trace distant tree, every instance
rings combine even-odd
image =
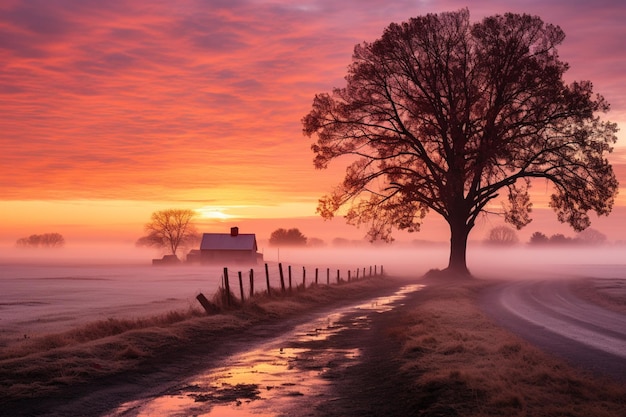
[[[337,237],[332,240],[332,246],[339,247],[346,247],[351,245],[351,241],[345,238]]]
[[[560,234],[554,234],[549,238],[549,242],[550,244],[559,245],[568,245],[573,243],[573,239],[564,235],[559,233]]]
[[[57,248],[65,246],[65,239],[61,234],[57,233],[46,233],[42,234],[34,234],[30,236],[25,238],[21,238],[16,241],[16,247],[31,247],[35,248],[39,247],[46,248]]]
[[[280,228],[271,233],[269,242],[270,246],[305,246],[307,243],[307,238],[301,233],[299,229],[295,228],[288,229]]]
[[[529,189],[532,179],[544,179],[553,186],[550,204],[558,219],[579,231],[590,226],[589,211],[606,216],[611,211],[619,185],[607,156],[616,140],[617,125],[598,117],[610,108],[604,97],[594,94],[591,81],[565,83],[564,76],[569,66],[559,58],[558,47],[566,36],[558,26],[544,23],[540,17],[510,13],[485,17],[481,22],[470,22],[469,10],[459,11],[425,15],[389,25],[378,40],[356,45],[346,78],[346,86],[314,97],[311,111],[302,119],[304,135],[317,137],[313,146],[315,168],[324,169],[332,161],[347,156],[352,160],[341,183],[328,195],[321,198],[317,211],[324,218],[330,219],[344,206],[348,207],[346,218],[349,224],[367,225],[369,240],[390,240],[393,228],[418,232],[425,216],[432,210],[444,218],[450,228],[450,252],[447,270],[460,275],[469,275],[466,263],[467,240],[478,218],[500,194],[506,198],[501,211],[506,222],[520,229],[529,223],[531,208]]]
[[[595,246],[600,245],[605,243],[607,239],[606,235],[593,228],[589,228],[577,234],[575,240],[579,243],[585,245]]]
[[[145,231],[149,233],[136,241],[136,246],[150,246],[167,248],[172,255],[177,255],[177,250],[182,246],[189,244],[198,240],[198,234],[192,219],[196,216],[196,211],[185,209],[168,209],[155,212],[151,215],[151,221],[145,225]]]
[[[486,241],[487,244],[498,246],[512,246],[518,243],[519,239],[515,230],[509,227],[505,226],[498,226],[491,229],[487,238]]]
[[[322,247],[326,246],[326,242],[323,240],[322,239],[313,237],[314,238],[307,238],[307,246],[312,247]]]
[[[549,243],[549,238],[544,233],[538,232],[534,232],[531,236],[529,242],[529,244],[534,245],[544,245]]]

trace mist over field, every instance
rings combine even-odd
[[[447,265],[450,247],[445,243],[412,244],[408,243],[372,245],[308,247],[304,248],[267,246],[258,248],[266,262],[325,268],[361,268],[373,265],[384,265],[386,274],[410,277],[419,277],[431,269],[444,269]],[[557,246],[531,246],[522,244],[511,247],[493,247],[472,241],[468,246],[467,256],[468,266],[474,275],[492,277],[496,275],[513,276],[519,271],[556,272],[572,273],[571,269],[581,271],[580,265],[596,266],[600,269],[614,265],[626,264],[624,256],[626,246],[608,244],[594,247],[573,245]],[[94,244],[50,249],[26,249],[10,247],[2,248],[0,255],[0,278],[7,278],[7,266],[35,267],[92,266],[120,268],[124,266],[133,267],[149,266],[147,275],[158,275],[165,271],[170,275],[197,267],[201,270],[208,270],[209,266],[193,266],[184,264],[166,269],[151,266],[151,260],[162,256],[163,252],[150,248],[139,248],[129,244],[111,244],[101,245]],[[218,270],[225,265],[248,271],[247,266],[217,264]],[[134,276],[132,267],[129,272],[129,278]],[[184,260],[184,252],[178,256]]]
[[[242,272],[244,292],[249,294],[249,265],[205,265],[151,266],[151,259],[160,255],[156,251],[126,246],[109,245],[47,250],[23,250],[12,248],[3,251],[0,260],[0,313],[1,339],[10,339],[22,335],[63,330],[84,322],[111,318],[138,317],[200,307],[194,297],[200,292],[210,298],[222,285],[223,267],[228,267],[231,289],[239,296],[238,271]],[[344,281],[350,271],[352,278],[369,274],[373,267],[379,271],[382,266],[386,275],[416,280],[431,269],[443,269],[447,266],[448,250],[446,245],[412,245],[394,244],[379,246],[304,248],[267,248],[263,250],[270,275],[270,285],[275,288],[280,288],[278,262],[283,265],[285,280],[291,265],[293,286],[301,285],[305,279],[308,286],[314,282],[317,267],[319,284],[335,283],[338,270]],[[468,247],[468,267],[477,278],[514,279],[534,279],[580,277],[625,278],[626,270],[623,246],[535,248],[524,246],[512,248],[494,248],[476,244]],[[255,292],[264,291],[266,287],[264,264],[253,266]]]
[[[479,244],[469,245],[467,256],[469,269],[477,277],[500,278],[533,278],[528,273],[566,275],[604,274],[615,266],[626,264],[624,257],[625,246],[578,247],[572,246],[535,248],[524,245],[508,248],[495,248]],[[288,261],[301,264],[317,264],[326,262],[332,265],[384,265],[385,274],[410,278],[417,278],[432,269],[444,269],[447,265],[450,248],[445,244],[423,246],[399,245],[347,248],[280,249],[280,257],[283,262]],[[276,260],[278,251],[274,250],[266,253],[266,259]]]
[[[0,256],[0,348],[9,352],[63,339],[64,332],[71,330],[79,334],[106,326],[117,326],[121,323],[156,323],[148,330],[131,334],[144,334],[151,341],[157,332],[167,336],[172,329],[159,323],[160,319],[177,316],[171,312],[182,312],[181,316],[227,322],[232,319],[217,315],[206,318],[196,298],[199,292],[210,298],[223,283],[224,267],[228,267],[231,290],[238,299],[240,293],[238,272],[242,272],[243,293],[248,297],[250,290],[248,265],[204,265],[183,263],[179,265],[153,266],[150,261],[163,255],[156,251],[121,245],[70,247],[51,250],[6,249]],[[294,287],[301,285],[306,271],[306,282],[309,286],[315,279],[315,269],[319,272],[319,284],[335,283],[338,270],[345,281],[349,270],[354,279],[358,270],[361,278],[374,267],[379,271],[382,265],[386,275],[403,278],[408,283],[419,283],[419,278],[431,269],[443,269],[447,266],[448,248],[445,244],[395,244],[351,247],[291,248],[264,248],[264,259],[268,266],[271,288],[280,289],[278,266],[280,261],[287,280],[290,265]],[[561,247],[532,247],[496,248],[474,243],[468,250],[468,267],[477,278],[543,280],[556,284],[562,283],[561,278],[588,277],[625,279],[626,265],[623,259],[624,247],[607,245],[595,248],[577,246]],[[441,302],[448,302],[445,312],[474,318],[480,315],[466,313],[462,300],[440,300],[424,298],[411,309],[434,303],[439,318]],[[255,292],[266,291],[265,264],[253,266]],[[489,355],[485,363],[491,364],[501,345],[507,345],[505,340],[493,345],[492,337],[483,348]],[[120,353],[110,353],[93,361],[105,367],[120,366],[121,361],[115,359]],[[386,281],[371,280],[349,286],[338,287],[338,291],[353,292],[355,287],[379,284]],[[444,327],[438,335],[426,339],[443,341],[458,330]],[[289,310],[289,302],[283,303],[279,297],[265,300]],[[476,358],[461,356],[456,363],[473,364]],[[93,349],[92,343],[82,343],[70,349]],[[145,342],[135,352],[142,352],[151,345]],[[79,356],[69,349],[68,362]],[[126,346],[112,341],[107,336],[107,345]],[[469,345],[462,352],[481,351]],[[169,405],[157,398],[156,402],[166,409]],[[84,364],[77,362],[75,369],[84,370]],[[220,373],[229,375],[237,372],[225,367],[229,371]],[[181,393],[176,391],[176,402],[181,398]],[[449,374],[448,361],[444,373]],[[428,313],[421,312],[428,322]],[[424,287],[418,284],[405,287]],[[355,301],[343,300],[347,305]],[[487,326],[480,324],[482,332]],[[525,284],[513,281],[512,285]]]

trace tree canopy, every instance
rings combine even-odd
[[[549,243],[549,238],[544,233],[540,232],[534,232],[531,236],[529,242],[529,244],[534,245],[545,245]]]
[[[194,243],[198,240],[199,236],[193,223],[196,212],[186,209],[168,209],[152,213],[150,222],[145,225],[145,229],[148,234],[137,241],[137,246],[148,246],[163,247],[168,249],[172,255],[176,255],[179,247],[188,244]]]
[[[272,246],[305,246],[307,243],[307,237],[303,235],[299,229],[295,228],[288,229],[280,228],[271,233],[269,244]]]
[[[534,232],[531,236],[529,242],[530,245],[568,245],[591,246],[599,246],[604,244],[607,239],[606,235],[599,231],[590,227],[577,234],[575,237],[568,237],[560,233],[556,233],[549,237],[540,232]]]
[[[426,214],[431,210],[444,217],[450,228],[450,255],[447,270],[467,276],[466,253],[468,236],[480,214],[488,211],[503,214],[505,221],[519,229],[530,223],[531,204],[529,190],[534,179],[542,179],[553,185],[550,203],[559,221],[568,223],[579,232],[590,225],[588,211],[605,216],[611,211],[618,184],[611,166],[606,158],[616,140],[616,124],[599,119],[598,114],[608,111],[609,106],[602,96],[593,94],[591,81],[580,81],[566,84],[562,78],[569,65],[559,59],[557,47],[565,37],[559,26],[544,23],[538,16],[511,13],[487,17],[476,23],[470,23],[468,9],[460,11],[425,15],[389,25],[379,40],[356,45],[346,79],[346,86],[315,96],[311,111],[302,119],[304,135],[317,137],[312,147],[315,167],[324,169],[335,158],[348,156],[349,165],[342,183],[319,201],[318,212],[325,218],[332,218],[342,206],[347,206],[347,222],[357,225],[367,225],[369,240],[390,240],[393,228],[418,231]]]

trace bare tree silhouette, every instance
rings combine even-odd
[[[487,244],[498,246],[512,246],[518,243],[519,239],[516,232],[513,228],[505,226],[498,226],[491,229],[486,240]]]
[[[342,206],[348,205],[346,219],[351,225],[367,224],[369,240],[391,240],[392,228],[419,231],[423,219],[430,210],[444,217],[450,228],[450,253],[447,272],[469,276],[466,260],[467,239],[479,215],[502,193],[507,197],[499,211],[507,222],[519,229],[530,222],[531,205],[529,191],[533,179],[544,179],[554,187],[550,203],[560,222],[568,222],[577,232],[589,226],[589,210],[603,216],[610,213],[619,184],[606,157],[616,139],[616,124],[600,120],[597,113],[608,111],[609,105],[601,96],[593,94],[591,82],[585,81],[564,84],[563,76],[569,65],[559,59],[557,47],[564,39],[563,30],[534,16],[515,14],[495,15],[470,24],[468,9],[416,17],[400,24],[391,23],[377,41],[356,45],[344,87],[316,96],[310,112],[302,119],[304,135],[318,137],[312,146],[316,168],[326,168],[332,160],[346,156],[352,161],[341,184],[319,201],[318,212],[325,218],[332,218]]]
[[[151,221],[145,225],[145,230],[149,233],[145,236],[140,238],[136,243],[139,246],[151,246],[168,248],[172,255],[177,255],[177,251],[180,246],[196,241],[199,237],[193,222],[196,212],[186,209],[168,209],[155,212],[151,215]]]

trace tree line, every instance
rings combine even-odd
[[[144,225],[144,229],[147,234],[139,238],[136,242],[136,246],[143,246],[161,248],[167,249],[170,254],[178,256],[179,249],[187,249],[199,246],[200,242],[201,236],[194,221],[197,214],[195,211],[188,209],[167,209],[153,212],[149,222]],[[269,241],[270,246],[290,246],[299,247],[306,246],[308,239],[298,228],[279,228],[271,233]],[[312,239],[312,243],[320,244],[319,239]]]
[[[59,248],[65,246],[65,238],[61,234],[57,233],[46,233],[42,234],[34,234],[27,237],[21,238],[16,241],[16,246],[22,248]]]
[[[199,247],[201,236],[194,222],[197,212],[187,209],[169,209],[153,212],[150,221],[144,225],[147,234],[136,241],[136,246],[149,246],[167,249],[169,253],[178,257],[179,249],[187,250]],[[561,234],[554,234],[550,236],[538,231],[532,234],[527,244],[534,246],[549,245],[585,245],[590,246],[604,244],[607,240],[607,236],[592,227],[578,233],[575,237],[568,237]],[[271,233],[268,243],[274,247],[319,247],[327,245],[323,240],[316,238],[308,238],[297,228],[278,228]],[[492,246],[513,246],[520,243],[515,229],[507,226],[498,226],[491,229],[483,242]],[[64,242],[58,233],[32,236],[18,241],[18,246],[53,246],[52,241],[58,241],[58,237],[54,239],[50,237],[56,235],[60,237],[62,246]],[[332,242],[332,246],[350,246],[353,242],[344,238],[335,238]]]
[[[600,245],[606,243],[607,239],[606,235],[595,229],[588,228],[579,233],[574,237],[569,237],[559,233],[550,236],[538,231],[533,233],[530,237],[528,244],[532,246],[565,245],[570,245],[593,246]],[[499,226],[491,229],[485,241],[486,244],[494,246],[513,246],[519,244],[519,239],[515,230],[506,226]]]

